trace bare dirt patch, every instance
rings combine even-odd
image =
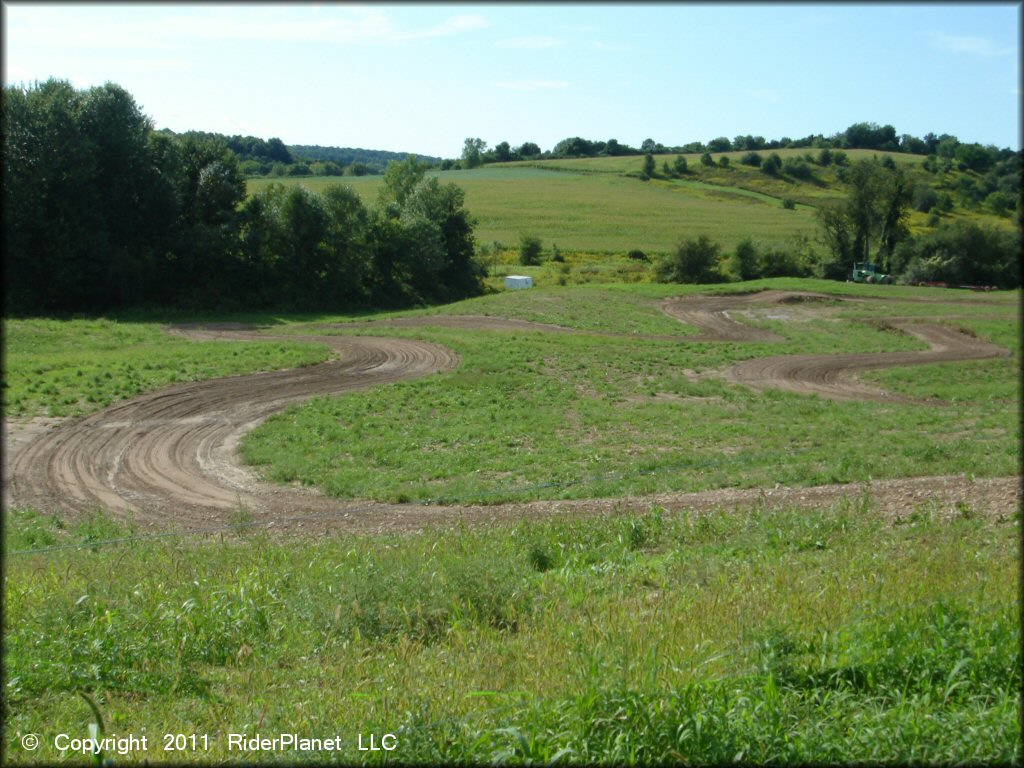
[[[292,403],[318,395],[334,394],[421,376],[455,367],[459,357],[440,345],[399,339],[366,339],[342,337],[306,337],[333,347],[339,359],[299,369],[223,378],[171,387],[126,401],[80,419],[68,421],[28,437],[22,430],[6,445],[8,461],[4,484],[5,504],[81,515],[99,506],[144,525],[177,527],[251,515],[278,515],[308,508],[313,494],[264,484],[238,462],[235,450],[240,437],[270,415]],[[179,333],[200,338],[276,338],[251,332],[202,329],[175,329]]]

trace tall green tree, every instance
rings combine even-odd
[[[145,298],[153,244],[159,241],[170,222],[161,219],[160,186],[148,149],[149,122],[126,91],[113,84],[79,91],[64,81],[53,79],[27,88],[9,86],[4,88],[4,244],[5,298],[13,311],[101,309]]]
[[[455,184],[441,184],[437,178],[430,178],[419,185],[409,199],[402,216],[403,224],[409,232],[421,234],[424,244],[429,244],[418,261],[410,266],[414,289],[419,297],[429,302],[452,301],[477,294],[482,291],[483,266],[475,259],[474,220],[465,207],[465,192]]]
[[[873,159],[859,161],[850,165],[845,177],[848,190],[845,200],[839,203],[821,206],[816,214],[823,231],[823,238],[833,256],[828,272],[849,271],[853,261],[871,261],[873,257],[884,270],[889,268],[889,262],[897,244],[908,235],[906,221],[912,196],[912,187],[899,166],[889,169]]]
[[[239,167],[237,156],[231,152],[223,138],[213,138],[190,132],[176,138],[163,159],[168,165],[159,170],[170,181],[177,208],[171,252],[159,265],[168,291],[164,298],[170,301],[205,305],[218,302],[222,293],[233,293],[238,276],[240,219],[238,208],[246,195],[245,179]]]
[[[462,155],[462,163],[464,168],[472,169],[481,165],[483,161],[483,154],[486,150],[486,142],[479,138],[466,138],[464,144]]]
[[[500,162],[507,162],[512,160],[512,152],[510,144],[506,141],[502,141],[494,147],[494,153],[495,161]]]
[[[380,203],[385,205],[393,203],[400,207],[404,205],[406,201],[423,179],[429,166],[426,162],[418,160],[414,155],[410,154],[404,161],[390,161],[387,165],[378,198]]]
[[[640,178],[646,180],[654,176],[656,165],[654,157],[652,153],[645,153]]]

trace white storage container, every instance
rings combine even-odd
[[[504,285],[506,289],[511,289],[516,290],[529,288],[533,286],[533,281],[531,276],[508,275],[504,279]]]

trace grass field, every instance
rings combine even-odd
[[[22,511],[5,514],[5,762],[91,761],[53,748],[57,733],[84,739],[95,716],[78,692],[91,692],[109,735],[150,734],[151,749],[115,761],[225,762],[472,762],[646,764],[662,762],[1018,762],[1021,643],[1017,584],[1020,519],[983,520],[962,506],[952,521],[938,519],[946,511],[920,504],[895,528],[874,514],[868,493],[862,499],[812,511],[725,509],[707,516],[650,514],[363,539],[286,540],[226,535],[195,540],[143,540],[126,545],[28,555],[10,553],[47,542],[95,541],[119,533],[102,515],[75,528]],[[260,753],[227,749],[228,733],[342,738],[338,751]],[[196,750],[164,752],[163,733],[207,734]],[[358,751],[370,734],[394,733],[398,748],[392,753]],[[19,739],[36,734],[43,746],[28,754]]]
[[[448,500],[465,502],[608,496],[735,486],[802,485],[960,472],[988,475],[1014,474],[1019,462],[1018,358],[930,366],[919,376],[914,368],[871,374],[905,395],[950,399],[946,408],[894,403],[837,402],[772,390],[757,393],[708,375],[740,361],[764,355],[876,352],[925,348],[913,338],[862,321],[905,314],[934,320],[953,313],[952,325],[973,329],[1014,350],[1018,345],[1016,307],[1001,296],[989,303],[951,308],[898,302],[918,289],[872,290],[893,297],[892,303],[837,306],[831,315],[794,321],[772,319],[767,311],[753,321],[787,338],[782,343],[708,344],[637,338],[637,334],[677,334],[682,326],[659,311],[659,299],[682,292],[680,287],[639,284],[511,292],[460,303],[444,312],[497,315],[599,331],[623,331],[624,337],[441,329],[358,328],[359,334],[407,335],[444,344],[459,352],[463,364],[452,373],[340,398],[317,399],[272,417],[243,440],[242,456],[265,469],[271,480],[314,485],[335,496],[396,501]],[[847,286],[823,281],[766,281],[755,285],[792,286],[843,292]]]
[[[867,481],[862,496],[811,509],[734,506],[707,513],[620,514],[371,537],[286,538],[247,528],[195,537],[150,538],[99,510],[84,520],[4,509],[5,758],[9,764],[95,761],[54,748],[57,733],[85,739],[96,716],[80,693],[91,695],[108,735],[149,734],[147,754],[105,756],[121,762],[466,762],[645,764],[671,762],[1019,762],[1021,652],[1019,586],[1020,515],[979,515],[969,502],[948,509],[928,500],[910,504],[896,521],[878,513]],[[460,353],[461,365],[452,372],[292,407],[248,435],[242,451],[275,479],[311,483],[341,496],[403,500],[480,500],[636,495],[659,490],[830,482],[946,473],[1013,475],[1019,467],[1019,295],[772,279],[740,286],[584,285],[502,293],[396,316],[485,314],[561,325],[586,331],[576,335],[395,327],[336,331],[411,336],[440,342]],[[307,343],[199,343],[169,338],[150,320],[7,321],[4,417],[82,412],[173,381],[322,360],[323,350]],[[865,322],[887,316],[912,317],[966,329],[1016,351],[1013,358],[886,370],[864,375],[899,393],[947,400],[947,406],[830,401],[772,391],[757,393],[708,375],[734,362],[764,354],[918,349],[918,341]],[[640,337],[694,333],[659,309],[666,296],[764,287],[883,297],[884,302],[826,304],[819,313],[756,311],[745,319],[784,336],[779,343],[686,343]],[[260,753],[228,748],[228,733],[341,738],[338,751]],[[216,318],[271,324],[276,333],[308,333],[317,323],[360,318],[252,316]],[[163,751],[165,732],[208,735],[188,751]],[[395,752],[359,751],[371,734],[395,736]],[[37,752],[23,749],[27,733],[41,738]]]
[[[523,235],[539,236],[546,248],[556,245],[565,250],[593,254],[624,254],[636,248],[650,254],[670,252],[681,239],[707,235],[729,253],[744,236],[782,245],[796,237],[817,238],[814,209],[845,194],[837,183],[836,168],[812,166],[815,176],[808,181],[769,177],[756,168],[739,164],[743,152],[727,152],[731,164],[726,168],[700,166],[699,155],[686,155],[690,172],[685,179],[655,179],[645,182],[636,178],[643,160],[639,157],[616,157],[555,160],[491,165],[472,170],[430,172],[443,182],[456,182],[466,192],[466,207],[477,220],[476,239],[480,245],[498,245],[514,249]],[[330,184],[349,184],[368,204],[374,202],[383,177],[376,176],[342,178],[316,177],[291,179],[251,178],[247,182],[250,195],[272,183],[300,184],[316,191]],[[889,155],[915,179],[934,182],[934,177],[920,168],[922,157],[850,149],[849,160]],[[956,209],[946,218],[967,218],[999,226],[1012,226],[1012,218]],[[908,224],[913,232],[925,231],[926,214],[911,212]],[[781,158],[802,157],[810,150],[777,150]],[[657,156],[658,170],[666,160],[671,164],[676,155]],[[793,211],[781,207],[786,197],[798,204]]]
[[[548,248],[553,244],[567,249],[605,253],[638,249],[652,253],[669,251],[681,237],[704,234],[720,240],[722,232],[730,232],[722,246],[730,249],[746,234],[773,240],[813,233],[815,225],[811,210],[783,211],[778,202],[771,203],[742,194],[695,188],[671,182],[642,183],[637,180],[613,174],[552,173],[529,168],[487,169],[435,173],[440,180],[455,182],[466,192],[466,207],[477,220],[476,237],[481,244],[497,243],[516,248],[522,235],[537,235]],[[352,178],[351,185],[368,203],[375,200],[381,177]],[[315,190],[331,183],[330,179],[310,178],[285,182],[301,184]],[[273,180],[249,179],[249,189],[253,193]]]
[[[199,343],[167,336],[164,323],[119,321],[109,319],[71,320],[43,319],[9,319],[4,321],[5,361],[3,411],[5,418],[25,416],[73,416],[91,412],[117,401],[173,383],[312,364],[328,358],[327,349],[308,344],[240,343],[227,348],[218,342]]]

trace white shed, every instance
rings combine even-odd
[[[533,282],[532,277],[528,276],[513,275],[509,275],[504,278],[504,285],[506,289],[511,289],[516,290],[529,288],[533,286]]]

